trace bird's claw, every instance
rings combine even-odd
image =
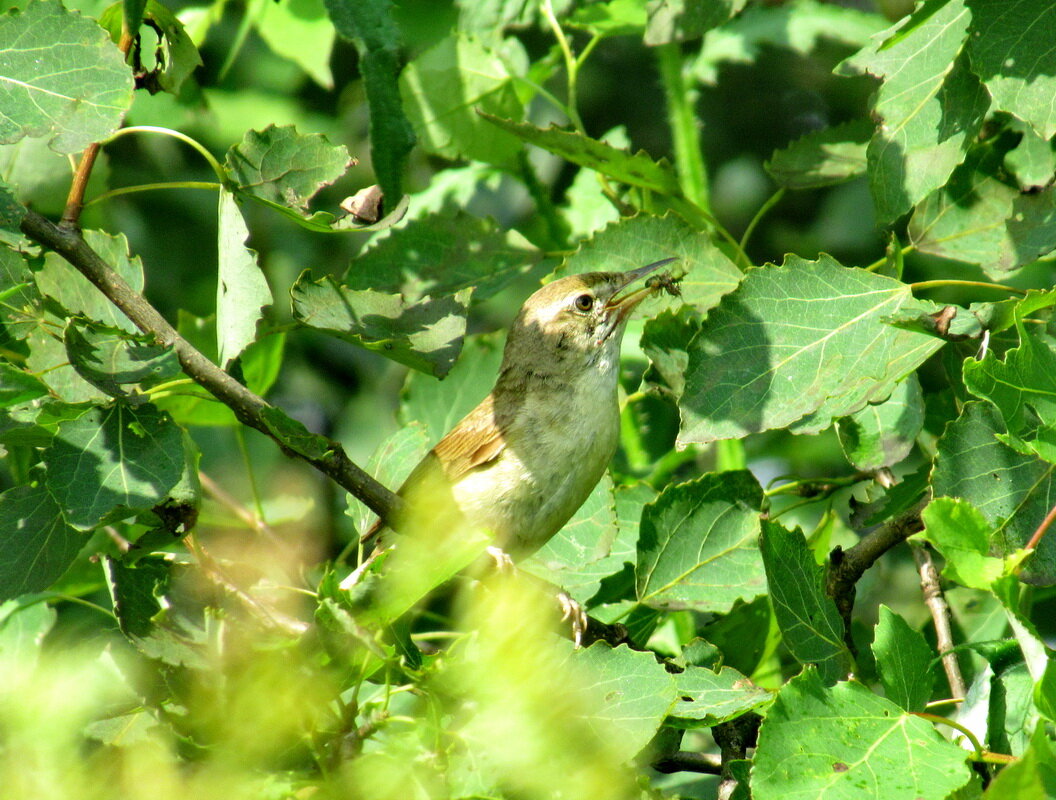
[[[584,607],[565,592],[561,590],[556,597],[562,612],[561,621],[571,621],[572,636],[575,649],[580,648],[588,626],[588,617]]]
[[[513,561],[509,554],[497,546],[492,545],[486,548],[486,552],[494,562],[495,569],[500,574],[512,574],[517,572]]]

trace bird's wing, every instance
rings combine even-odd
[[[412,471],[402,485],[398,493],[405,497],[409,488],[422,485],[440,478],[450,484],[473,469],[493,461],[505,449],[506,443],[495,420],[493,399],[491,394],[451,430],[422,460]],[[368,542],[375,538],[384,527],[379,519],[368,531],[361,536],[361,541]]]

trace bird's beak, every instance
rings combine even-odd
[[[623,274],[621,282],[605,305],[607,317],[599,342],[607,338],[613,331],[617,330],[639,303],[647,297],[656,292],[658,287],[652,286],[646,286],[624,294],[619,294],[627,287],[664,266],[678,259],[673,257],[660,260],[643,267],[630,270]]]

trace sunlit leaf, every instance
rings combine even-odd
[[[1003,565],[1002,559],[989,556],[993,528],[971,503],[947,497],[939,497],[931,502],[922,514],[926,537],[944,557],[943,576],[970,588],[989,590],[995,581],[1003,575]]]
[[[881,605],[872,648],[886,697],[907,711],[923,711],[931,696],[935,676],[932,668],[935,654],[920,632],[910,627],[903,618],[885,606]]]
[[[222,189],[219,202],[217,309],[218,356],[220,365],[225,368],[256,339],[256,329],[264,308],[271,305],[272,297],[266,280],[256,260],[256,252],[245,246],[249,232],[234,194]]]
[[[712,0],[712,2],[700,2],[696,0],[650,0],[647,7],[648,22],[645,34],[645,42],[650,45],[654,45],[691,40],[699,37],[709,30],[722,24],[745,7],[747,0]]]
[[[868,141],[873,132],[873,124],[867,120],[858,120],[806,134],[783,149],[776,150],[766,165],[767,171],[780,185],[794,189],[817,188],[841,183],[865,174],[867,169],[866,149]]]
[[[771,702],[773,695],[757,686],[735,669],[724,667],[716,671],[697,666],[691,666],[676,676],[679,699],[671,713],[671,723],[680,728],[710,727]]]
[[[919,382],[914,374],[910,376],[896,386],[890,397],[877,404],[871,404],[852,415],[837,420],[837,428],[842,448],[850,463],[860,470],[874,470],[899,463],[911,452],[924,423],[924,404]]]

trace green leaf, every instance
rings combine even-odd
[[[514,168],[522,148],[515,137],[496,131],[478,115],[478,111],[515,119],[523,116],[523,109],[515,90],[508,66],[497,54],[486,47],[475,36],[454,35],[444,38],[405,67],[400,83],[405,99],[406,109],[425,151],[453,160],[464,158],[508,168]]]
[[[609,0],[605,2],[599,2],[575,8],[566,22],[569,26],[586,30],[598,36],[642,35],[648,19],[644,0]]]
[[[845,48],[858,49],[868,44],[871,36],[889,24],[882,15],[813,0],[799,0],[794,3],[767,4],[753,2],[737,17],[728,23],[708,32],[692,69],[695,79],[706,84],[717,84],[720,66],[725,63],[756,64],[767,48],[786,48],[803,55],[809,55],[822,44],[834,42]]]
[[[413,421],[404,425],[378,445],[365,466],[367,472],[385,486],[395,489],[400,486],[414,468],[428,452],[431,443],[437,441],[427,436],[424,426],[419,422]],[[364,534],[378,517],[375,513],[353,495],[349,494],[347,515],[351,517],[359,534]]]
[[[919,382],[914,373],[897,385],[889,398],[877,404],[871,404],[852,415],[837,420],[837,428],[841,445],[849,462],[859,470],[870,471],[896,464],[906,458],[912,450],[917,436],[922,429],[924,420],[924,404]]]
[[[137,560],[133,565],[109,558],[104,562],[108,586],[121,630],[127,637],[142,638],[151,634],[155,626],[154,618],[163,610],[162,598],[168,586],[172,564],[163,556],[148,556]]]
[[[931,502],[922,514],[927,539],[934,544],[945,559],[943,576],[970,588],[989,590],[995,581],[1002,577],[1004,564],[1001,559],[990,557],[992,527],[975,507],[969,502],[948,497],[939,497]]]
[[[0,229],[19,232],[22,219],[25,215],[25,207],[19,200],[12,188],[5,183],[0,183]]]
[[[153,65],[144,65],[142,73],[136,75],[143,87],[154,93],[160,90],[179,96],[184,83],[203,62],[197,48],[178,17],[168,8],[155,0],[135,3],[139,8],[131,9],[128,0],[120,5],[114,3],[100,17],[99,24],[109,30],[112,41],[119,42],[124,28],[142,34],[141,23],[146,21],[152,30],[147,37],[141,37],[138,47],[155,38],[155,33],[161,35],[153,55]],[[140,61],[147,62],[146,52],[140,52]],[[128,20],[131,13],[136,21],[129,27]]]
[[[25,137],[47,137],[55,152],[73,154],[108,136],[119,127],[132,99],[133,85],[131,71],[126,67],[121,53],[93,20],[65,10],[57,0],[41,0],[30,4],[24,10],[14,9],[0,17],[0,106],[5,110],[0,119],[0,143],[13,143]]]
[[[675,677],[667,672],[652,653],[632,650],[623,644],[615,649],[600,642],[572,654],[572,665],[580,668],[587,682],[582,691],[594,697],[592,720],[599,728],[607,731],[606,737],[614,747],[619,760],[628,761],[638,754],[651,740],[674,703],[676,691]]]
[[[257,322],[262,318],[262,309],[271,305],[272,296],[266,280],[256,260],[256,252],[245,246],[249,232],[234,194],[221,189],[218,212],[219,223],[218,236],[217,324],[219,365],[224,369],[256,339]]]
[[[331,184],[345,173],[352,161],[345,146],[331,145],[324,135],[317,134],[301,135],[293,125],[281,126],[271,125],[261,131],[247,131],[240,143],[231,147],[225,160],[225,168],[236,183],[240,191],[307,214],[309,200],[322,188]]]
[[[667,310],[646,321],[640,341],[640,347],[650,360],[651,365],[642,380],[650,384],[663,383],[677,399],[683,394],[685,383],[685,372],[689,361],[688,351],[690,342],[701,326],[699,315],[690,306],[684,306],[676,312]]]
[[[255,19],[255,25],[262,38],[275,53],[296,63],[318,84],[327,89],[333,89],[333,78],[330,66],[331,55],[335,39],[335,29],[328,17],[322,0],[284,0],[280,3],[270,2],[261,3]]]
[[[757,686],[740,672],[729,667],[723,667],[717,672],[698,666],[691,666],[675,676],[679,698],[671,713],[669,723],[675,727],[688,729],[713,726],[770,703],[773,698],[771,693]]]
[[[1056,754],[1053,750],[1052,740],[1046,735],[1044,725],[1038,723],[1031,737],[1029,746],[1019,759],[1001,769],[989,786],[984,796],[985,800],[1003,800],[1007,798],[1016,798],[1016,800],[1048,800],[1056,795]]]
[[[683,423],[679,443],[704,443],[795,424],[795,431],[807,433],[827,428],[833,418],[845,416],[890,395],[897,383],[944,344],[937,338],[885,324],[887,316],[933,308],[914,299],[908,285],[858,269],[843,268],[830,257],[824,256],[814,263],[790,256],[783,265],[748,270],[741,285],[713,309],[690,344],[685,390],[680,401]]]
[[[139,329],[89,281],[60,255],[50,251],[45,254],[43,266],[33,274],[38,290],[53,299],[72,315],[80,315],[136,334]],[[144,284],[142,264],[138,257],[131,257],[127,240],[123,235],[111,236],[100,231],[88,230],[83,233],[86,242],[136,292],[142,292]]]
[[[636,570],[638,602],[659,608],[725,612],[739,599],[749,599],[766,591],[766,581],[757,543],[762,491],[754,477],[747,471],[708,473],[694,481],[669,487],[643,511]]]
[[[875,100],[875,114],[883,120],[868,146],[871,186],[880,224],[889,225],[927,195],[945,184],[978,132],[988,105],[987,94],[960,55],[966,37],[971,16],[960,0],[951,0],[943,5],[931,5],[905,19],[841,66],[844,74],[864,70],[884,80]]]
[[[400,294],[389,294],[368,290],[352,290],[338,284],[334,278],[328,276],[313,282],[309,273],[305,271],[291,289],[295,319],[310,327],[328,332],[352,343],[380,353],[400,363],[440,377],[448,372],[461,350],[471,289],[436,298],[426,297],[415,303],[407,303]]]
[[[1025,191],[1034,191],[1044,188],[1050,181],[1056,171],[1056,153],[1050,141],[1039,136],[1034,129],[1022,121],[1013,117],[1008,120],[1008,128],[1019,133],[1022,137],[1016,147],[1005,155],[1004,165],[1016,177],[1019,187]]]
[[[825,590],[825,569],[817,564],[800,530],[791,531],[774,522],[763,520],[760,544],[772,605],[786,646],[802,665],[815,664],[822,679],[829,685],[845,678],[852,670],[852,657],[845,644],[843,624],[836,606]]]
[[[355,45],[360,57],[359,68],[362,75],[370,110],[371,160],[386,202],[390,206],[394,206],[402,196],[402,175],[407,156],[415,143],[415,136],[402,107],[398,82],[400,71],[400,46],[399,31],[392,19],[390,0],[323,0],[338,33]]]
[[[1002,361],[991,351],[981,360],[966,360],[963,369],[965,386],[974,394],[993,403],[1001,414],[1009,435],[1007,443],[1024,453],[1034,452],[1048,461],[1056,463],[1056,352],[1035,333],[1027,330],[1018,311],[1015,316],[1021,345],[1007,351]]]
[[[65,420],[59,424],[54,440],[43,455],[47,470],[46,485],[49,492],[61,506],[70,525],[83,530],[91,529],[108,520],[147,510],[163,502],[182,476],[184,469],[184,444],[181,431],[168,417],[149,404],[133,406],[118,402],[108,408],[94,407],[75,419]]]
[[[652,46],[662,44],[685,41],[698,38],[711,29],[721,25],[745,7],[747,0],[650,0],[647,7],[648,23],[645,34],[645,43]]]
[[[49,490],[39,484],[32,486],[19,486],[0,493],[0,601],[23,594],[45,590],[65,572],[87,541],[87,537],[67,523],[62,508]]]
[[[1054,465],[1034,456],[1019,453],[1000,441],[996,436],[1005,432],[1000,413],[988,403],[971,402],[964,404],[959,417],[948,425],[938,443],[932,482],[934,496],[962,498],[976,508],[994,531],[990,544],[993,555],[1006,556],[1024,546],[1056,501],[1056,482],[1053,478]],[[1044,536],[1037,551],[1025,565],[1023,577],[1045,583],[1056,582],[1056,540]]]
[[[400,418],[405,423],[417,422],[423,424],[429,442],[437,442],[488,395],[498,375],[503,353],[503,343],[500,337],[492,334],[467,336],[460,357],[442,382],[418,372],[408,372],[401,399]]]
[[[86,380],[113,397],[125,396],[128,392],[122,387],[131,384],[151,384],[174,377],[182,370],[173,348],[155,344],[153,337],[145,335],[132,335],[119,328],[90,324],[86,325],[71,321],[64,333],[66,352],[72,366]]]
[[[682,277],[679,284],[681,300],[702,313],[714,306],[722,296],[735,289],[741,277],[740,271],[714,243],[673,214],[657,217],[644,213],[612,223],[581,245],[555,272],[557,277],[593,271],[624,271],[643,266],[666,257],[674,257],[679,260],[665,269]]]
[[[936,655],[920,632],[910,627],[903,618],[884,605],[881,605],[872,648],[887,699],[908,711],[923,711],[931,696],[935,676],[931,667]]]
[[[578,165],[592,169],[623,183],[674,197],[681,197],[681,188],[675,171],[666,160],[655,161],[644,151],[640,150],[633,154],[575,131],[553,125],[545,130],[528,123],[522,123],[481,111],[480,116],[502,130]]]
[[[1056,25],[1056,7],[1045,0],[1025,0],[1011,4],[1000,0],[965,0],[972,17],[972,36],[969,41],[969,51],[973,68],[983,81],[994,100],[995,108],[1011,113],[1030,124],[1046,141],[1056,135],[1056,108],[1052,101],[1056,88],[1056,52],[1050,34]]]
[[[833,798],[882,797],[892,800],[912,800],[925,797],[946,797],[970,780],[965,751],[940,736],[929,722],[909,714],[854,681],[827,688],[814,670],[808,669],[784,685],[761,727],[751,779],[752,796],[757,800],[786,800],[791,797]]]
[[[1000,181],[966,166],[955,172],[948,185],[928,195],[915,209],[908,230],[912,244],[922,252],[980,265],[990,278],[1001,280],[1015,270],[1056,249],[1056,193],[1051,188],[1040,192],[1022,193]]]
[[[541,253],[516,231],[501,229],[493,219],[473,216],[460,210],[431,215],[412,220],[390,232],[355,258],[343,279],[347,289],[399,293],[410,303],[416,302],[426,295],[437,297],[473,288],[473,297],[479,301],[490,297],[526,271],[540,258]]]
[[[22,603],[16,600],[10,600],[0,604],[0,658],[11,664],[33,665],[38,662],[44,638],[53,627],[57,617],[55,609],[46,603],[40,602]],[[0,498],[0,506],[4,502]]]
[[[0,361],[0,407],[4,409],[23,404],[48,395],[48,387],[33,375],[20,369],[5,361]]]
[[[769,173],[779,185],[792,189],[820,188],[845,182],[865,174],[867,170],[866,148],[873,131],[873,123],[868,120],[856,120],[850,122],[806,134],[785,148],[776,150],[765,166]]]

